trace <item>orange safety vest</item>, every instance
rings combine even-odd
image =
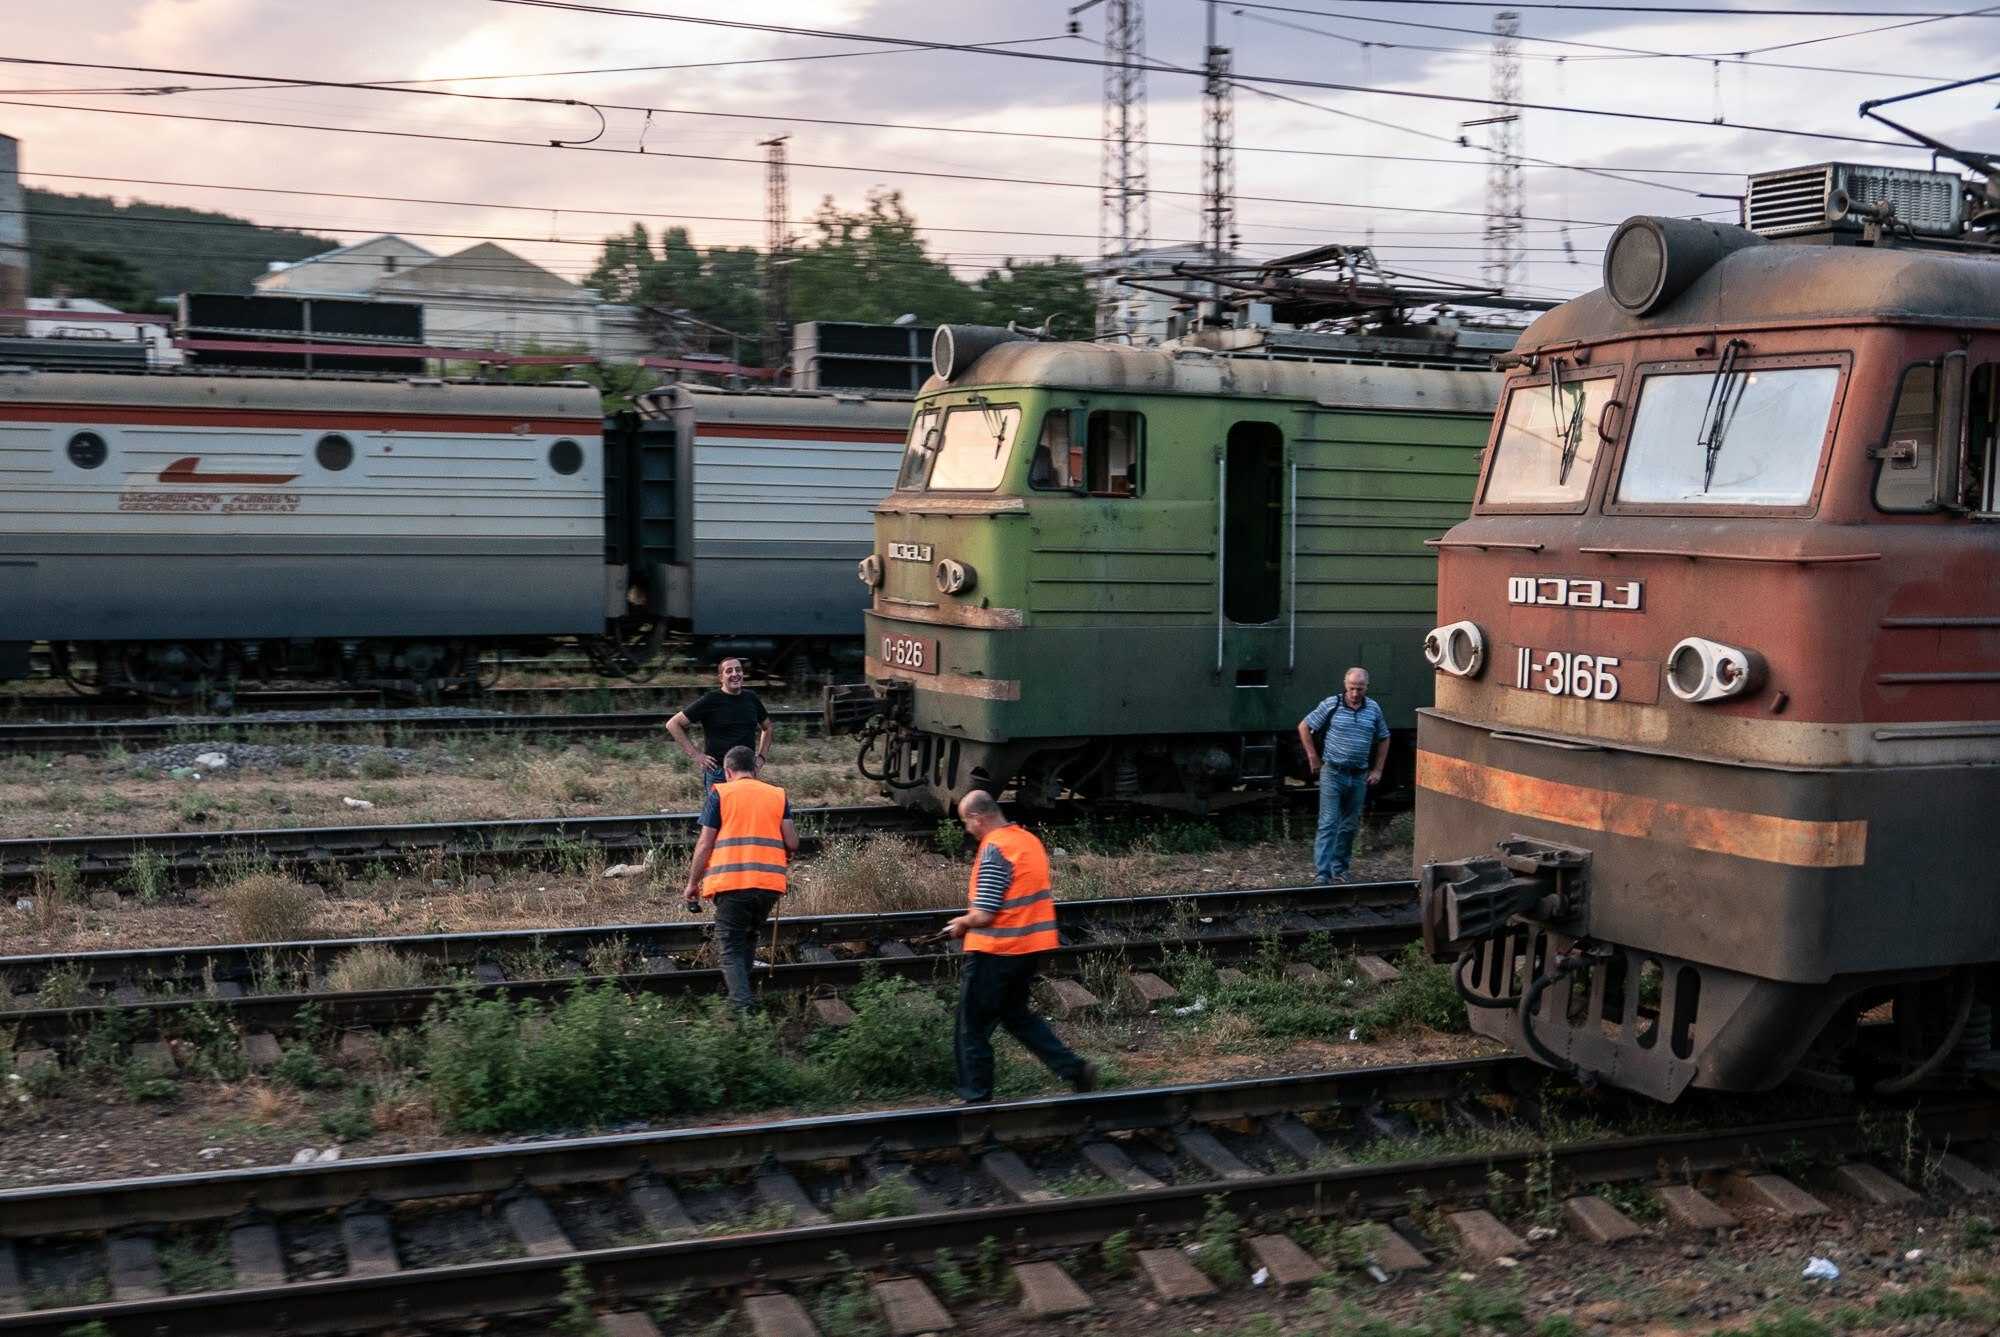
[[[963,940],[964,951],[997,954],[1025,954],[1052,950],[1060,946],[1048,857],[1044,846],[1036,836],[1020,826],[1008,825],[990,832],[981,843],[969,883],[969,902],[977,902],[979,858],[989,844],[996,847],[1012,866],[1012,878],[994,922],[987,927],[967,930]]]
[[[760,890],[783,894],[787,889],[788,852],[782,835],[786,798],[782,789],[751,777],[718,784],[714,790],[719,800],[721,824],[700,892],[704,899],[735,891]]]

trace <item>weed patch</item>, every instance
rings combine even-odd
[[[954,1061],[949,1020],[934,995],[910,981],[893,978],[866,982],[851,997],[857,1019],[842,1029],[815,1033],[812,1052],[828,1079],[840,1088],[879,1096],[945,1089],[954,1078]]]
[[[235,879],[221,889],[220,896],[225,915],[239,940],[250,942],[294,941],[310,935],[321,900],[318,891],[287,877],[268,872],[256,872]]]

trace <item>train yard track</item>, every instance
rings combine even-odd
[[[268,864],[306,867],[361,866],[376,862],[408,866],[433,861],[523,860],[587,849],[592,854],[643,852],[670,843],[691,844],[696,835],[697,812],[479,820],[475,821],[39,837],[0,840],[0,886],[27,885],[54,865],[86,882],[126,876],[142,860],[161,874],[187,877],[222,866]],[[929,830],[936,821],[885,803],[795,809],[802,836]]]
[[[176,742],[241,740],[247,736],[310,734],[347,739],[363,738],[393,743],[436,737],[503,734],[534,737],[642,737],[660,734],[677,708],[607,712],[565,712],[469,710],[420,712],[390,710],[330,716],[309,716],[248,714],[194,718],[126,719],[80,719],[0,723],[0,753],[88,753],[159,746]],[[775,722],[815,731],[823,717],[817,708],[781,707],[769,709]]]
[[[115,1015],[130,1034],[142,1040],[175,1033],[179,1020],[197,1010],[229,1019],[253,1054],[268,1037],[287,1035],[308,1003],[319,1021],[352,1033],[418,1024],[440,994],[453,987],[481,996],[555,1000],[586,984],[606,984],[632,992],[706,996],[720,992],[720,972],[703,964],[709,926],[702,919],[642,925],[0,957],[0,1026],[20,1049],[59,1051]],[[1079,977],[1094,958],[1112,958],[1121,970],[1159,965],[1178,951],[1197,951],[1218,962],[1245,960],[1271,947],[1294,950],[1316,937],[1335,951],[1390,952],[1417,938],[1413,882],[1203,892],[1061,902],[1058,915],[1063,941],[1048,969],[1056,977]],[[883,915],[800,916],[777,920],[781,953],[754,981],[766,992],[829,994],[852,988],[873,974],[933,981],[956,969],[956,954],[933,939],[956,908]],[[326,973],[346,955],[372,948],[418,963],[431,978],[420,986],[359,992],[330,990]]]
[[[813,1330],[786,1289],[865,1268],[880,1303],[946,1312],[932,1286],[947,1268],[988,1249],[1018,1283],[1024,1306],[1091,1304],[1072,1277],[1074,1252],[1126,1231],[1163,1297],[1178,1275],[1199,1280],[1172,1238],[1225,1209],[1249,1226],[1255,1258],[1286,1263],[1290,1283],[1319,1266],[1284,1235],[1318,1218],[1376,1222],[1369,1259],[1380,1272],[1427,1269],[1444,1246],[1407,1215],[1414,1200],[1468,1210],[1500,1189],[1551,1196],[1600,1184],[1665,1184],[1680,1212],[1700,1207],[1730,1222],[1730,1207],[1689,1186],[1697,1180],[1812,1203],[1804,1188],[1767,1172],[1775,1162],[1843,1162],[1834,1183],[1900,1186],[1867,1159],[1877,1151],[1852,1109],[1810,1118],[1742,1118],[1731,1126],[1580,1141],[1542,1141],[1524,1124],[1519,1148],[1455,1156],[1393,1157],[1394,1107],[1426,1102],[1490,1124],[1547,1075],[1520,1058],[1485,1058],[941,1108],[919,1108],[296,1165],[0,1191],[0,1333],[56,1337],[90,1323],[92,1333],[332,1333],[550,1311],[580,1281],[601,1304],[624,1308],[661,1293],[750,1289],[745,1308],[794,1311]],[[1911,1137],[1962,1148],[1991,1136],[1996,1106],[1988,1098],[1931,1102],[1906,1114]],[[170,1294],[160,1258],[170,1243],[209,1240],[216,1262],[200,1289]],[[1523,1256],[1533,1248],[1484,1210],[1446,1213],[1447,1230],[1475,1232]],[[1971,1185],[1980,1172],[1959,1160],[1945,1178]],[[624,1331],[658,1331],[636,1317]]]

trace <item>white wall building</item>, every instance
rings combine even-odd
[[[156,322],[140,325],[125,321],[93,321],[92,314],[121,314],[118,309],[95,299],[61,296],[27,298],[27,309],[48,313],[47,318],[28,319],[26,333],[28,338],[131,342],[141,342],[147,346],[149,364],[156,367],[181,365],[185,356],[171,341],[172,314],[161,313]]]
[[[424,310],[425,340],[431,346],[493,349],[518,352],[534,349],[557,351],[581,350],[604,359],[629,360],[654,352],[633,309],[600,301],[596,292],[571,282],[499,246],[485,242],[443,258],[399,237],[387,235],[271,269],[255,281],[259,294],[339,297],[420,303]]]

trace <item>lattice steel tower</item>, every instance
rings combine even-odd
[[[1496,106],[1490,123],[1488,201],[1484,236],[1485,250],[1484,274],[1488,284],[1510,294],[1516,292],[1527,277],[1522,234],[1525,196],[1522,165],[1523,133],[1518,106],[1522,96],[1522,74],[1518,40],[1520,14],[1504,10],[1494,16],[1490,95]]]
[[[1234,251],[1239,241],[1234,214],[1235,166],[1233,148],[1233,89],[1230,77],[1233,52],[1217,44],[1215,0],[1207,4],[1207,33],[1204,88],[1203,213],[1207,232],[1206,245],[1211,261],[1219,264]]]
[[[774,370],[783,366],[789,353],[789,226],[788,179],[785,144],[789,136],[780,136],[759,143],[767,150],[767,247],[763,277],[764,316],[761,345],[763,366]]]
[[[1099,254],[1105,275],[1097,307],[1097,334],[1113,333],[1122,303],[1109,277],[1149,244],[1150,232],[1143,0],[1087,0],[1069,10],[1072,17],[1102,2],[1105,6],[1103,121],[1100,184]]]

